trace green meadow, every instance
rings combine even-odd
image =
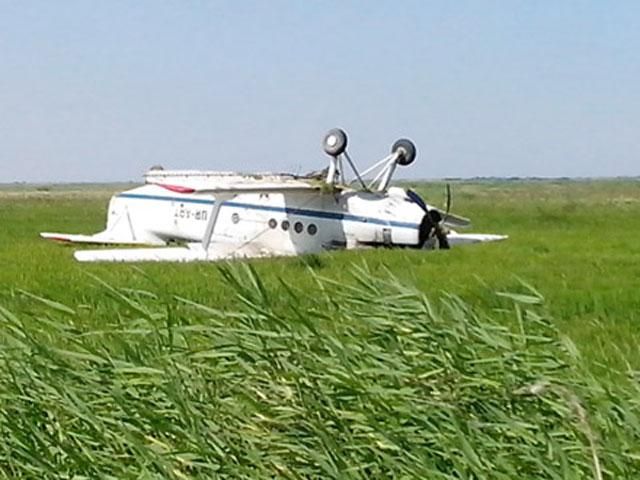
[[[510,235],[507,242],[462,247],[448,251],[365,250],[227,264],[78,264],[71,258],[75,247],[40,240],[39,231],[93,233],[103,229],[109,196],[125,186],[0,187],[0,478],[559,478],[637,478],[640,473],[640,428],[638,396],[640,292],[640,180],[556,181],[453,182],[453,211],[473,219],[473,231]],[[431,203],[442,204],[443,183],[412,184]]]

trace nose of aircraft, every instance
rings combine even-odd
[[[448,249],[449,247],[447,236],[442,224],[442,217],[439,211],[434,209],[429,210],[425,201],[413,190],[407,189],[406,193],[408,198],[419,206],[425,212],[419,227],[418,241],[417,248],[424,248],[427,242],[435,236],[438,241],[438,247],[441,249]]]

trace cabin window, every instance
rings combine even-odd
[[[317,232],[317,227],[316,225],[312,223],[307,227],[307,231],[309,235],[315,235]]]
[[[268,221],[268,224],[271,229],[275,229],[277,227],[277,223],[276,219],[272,218]]]
[[[231,217],[232,223],[237,224],[239,222],[240,218],[238,213],[236,212],[237,213],[233,213]]]
[[[281,226],[282,230],[287,231],[290,227],[290,222],[288,220],[284,220],[283,222],[282,220]]]
[[[301,233],[304,229],[304,227],[302,223],[300,222],[296,222],[294,225],[294,229],[296,233]]]

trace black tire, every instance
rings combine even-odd
[[[406,166],[410,164],[414,161],[417,154],[417,150],[416,147],[412,141],[408,139],[398,139],[393,145],[391,151],[393,153],[400,152],[401,154],[396,162],[402,166]]]
[[[335,128],[328,131],[323,140],[323,148],[326,153],[331,156],[336,157],[343,153],[347,147],[347,136],[343,129]]]

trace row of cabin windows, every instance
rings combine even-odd
[[[297,233],[302,233],[304,229],[303,223],[298,221],[293,224],[293,230]],[[310,235],[315,235],[317,232],[317,226],[312,223],[307,226],[307,233]],[[290,222],[287,220],[283,220],[281,223],[281,227],[283,231],[288,231],[291,226]],[[277,219],[271,218],[268,223],[268,224],[271,229],[275,229],[278,225]]]

